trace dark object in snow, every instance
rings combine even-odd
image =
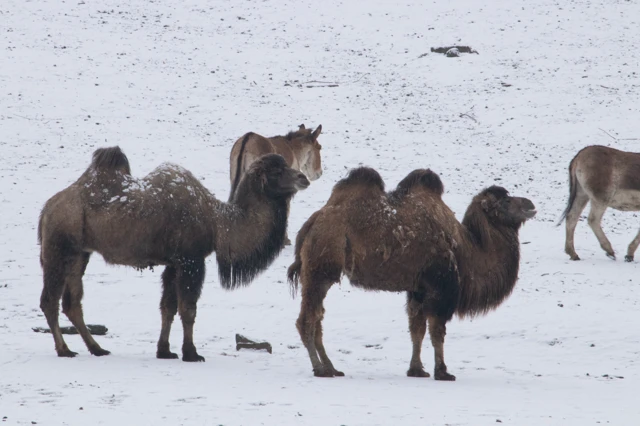
[[[270,343],[266,342],[256,342],[249,339],[237,333],[235,337],[236,341],[236,350],[245,349],[265,350],[272,355],[272,347]]]
[[[480,54],[476,50],[468,46],[449,46],[445,47],[431,48],[431,52],[444,54],[448,57],[458,57],[461,53],[465,53]]]
[[[108,328],[102,325],[87,324],[88,329],[92,335],[106,335]],[[61,334],[68,334],[72,335],[79,334],[77,330],[74,326],[68,326],[64,327],[60,327]],[[33,327],[33,332],[46,333],[51,333],[51,330],[49,328],[37,327]]]

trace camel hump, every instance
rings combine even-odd
[[[360,167],[351,170],[348,175],[348,176],[339,181],[334,187],[334,189],[341,189],[349,186],[358,184],[363,185],[376,187],[382,191],[384,191],[384,182],[379,173],[375,169],[367,167]]]
[[[112,171],[120,171],[126,174],[130,174],[130,166],[126,156],[118,146],[105,148],[99,148],[93,153],[93,157],[91,167],[97,170]]]
[[[496,199],[500,199],[505,198],[509,196],[509,192],[504,188],[500,186],[493,185],[483,190],[480,195],[483,196],[493,195]]]
[[[418,169],[413,171],[402,180],[398,184],[395,192],[399,195],[406,195],[411,188],[418,186],[424,187],[430,190],[440,196],[444,193],[444,186],[438,174],[429,169]]]

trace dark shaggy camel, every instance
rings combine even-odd
[[[640,211],[640,154],[622,151],[604,146],[590,146],[580,150],[570,163],[569,170],[570,194],[568,203],[558,225],[566,218],[566,231],[565,252],[570,256],[571,260],[581,260],[575,251],[574,242],[575,229],[581,214],[588,202],[591,201],[591,207],[588,219],[588,223],[608,257],[615,259],[615,253],[601,226],[601,220],[608,206],[621,211]],[[640,244],[640,231],[629,245],[625,259],[628,263],[633,261],[635,252]]]
[[[383,180],[374,169],[358,167],[336,185],[326,205],[311,216],[298,233],[295,250],[296,260],[289,268],[288,275],[294,294],[300,282],[302,295],[301,310],[296,325],[310,358],[315,376],[328,377],[345,375],[335,369],[326,352],[323,342],[322,320],[324,315],[323,301],[330,287],[345,274],[353,285],[367,290],[407,292],[407,308],[413,351],[407,376],[429,377],[421,362],[421,348],[427,325],[435,353],[435,380],[455,380],[445,365],[443,349],[446,325],[454,313],[462,317],[484,314],[500,305],[511,294],[517,279],[520,258],[518,232],[521,225],[536,214],[533,203],[525,198],[511,197],[503,187],[491,186],[475,196],[460,224],[442,200],[443,186],[437,174],[429,170],[415,170],[399,183],[394,191],[385,193]]]
[[[250,132],[244,135],[235,142],[232,148],[230,156],[230,177],[231,183],[230,200],[234,194],[242,176],[248,171],[252,163],[264,155],[272,153],[279,154],[283,156],[289,167],[303,172],[311,182],[321,177],[322,173],[321,154],[320,155],[321,146],[317,140],[322,130],[321,124],[315,130],[307,129],[303,123],[297,131],[290,132],[285,136],[277,136],[266,138],[255,133]],[[285,234],[285,244],[292,244]]]
[[[178,358],[170,351],[169,334],[175,314],[180,313],[184,331],[182,361],[205,361],[197,352],[193,342],[193,329],[198,301],[205,276],[205,258],[215,251],[221,285],[228,289],[247,284],[258,274],[269,266],[282,249],[287,222],[287,204],[296,192],[310,184],[303,174],[288,167],[282,157],[274,154],[265,156],[253,164],[239,184],[235,195],[229,203],[220,202],[188,171],[176,165],[164,164],[141,179],[132,178],[128,159],[118,147],[96,149],[91,165],[77,181],[48,200],[41,213],[38,229],[44,285],[40,305],[52,332],[58,357],[72,357],[78,354],[68,348],[61,334],[58,322],[59,302],[62,297],[62,310],[77,329],[91,354],[99,356],[110,354],[93,339],[84,322],[81,301],[83,294],[82,276],[92,253],[100,253],[107,263],[130,266],[141,269],[158,265],[166,266],[162,275],[163,291],[160,305],[162,324],[157,350],[157,358]]]

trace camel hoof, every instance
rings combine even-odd
[[[90,353],[95,356],[105,356],[110,354],[110,351],[102,349],[103,348],[97,347],[99,348],[94,348],[90,349]]]
[[[316,377],[334,377],[334,372],[331,371],[327,369],[316,369],[314,368],[313,370],[315,378]],[[341,374],[344,375],[344,373]]]
[[[205,360],[206,359],[196,353],[194,354],[183,354],[182,360],[185,362],[204,362]]]
[[[334,369],[332,372],[335,377],[343,377],[346,375],[342,372]]]
[[[72,358],[78,355],[78,353],[72,351],[67,348],[64,349],[57,352],[59,357],[65,357]]]
[[[434,379],[436,380],[443,381],[455,381],[456,377],[453,375],[445,371],[436,371],[434,375]]]
[[[289,246],[292,245],[291,240],[289,238],[285,238],[284,244],[285,246]]]
[[[579,256],[576,254],[577,255],[572,255],[570,256],[570,260],[574,261],[578,261],[581,260]]]
[[[160,359],[177,359],[179,358],[178,354],[168,351],[164,351],[162,352],[158,351],[156,355],[157,358]]]
[[[626,255],[625,257],[625,261],[628,262],[633,262],[634,260],[634,256],[632,256]]]
[[[606,253],[607,257],[613,260],[616,260],[616,257],[614,253]]]
[[[414,377],[429,378],[430,374],[423,369],[421,368],[410,368],[407,372],[407,376],[410,377]]]

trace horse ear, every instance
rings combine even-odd
[[[299,125],[299,130],[305,130],[305,126],[306,125],[303,124]]]
[[[313,133],[312,133],[311,137],[313,140],[317,139],[320,134],[322,130],[322,125],[319,125]]]

